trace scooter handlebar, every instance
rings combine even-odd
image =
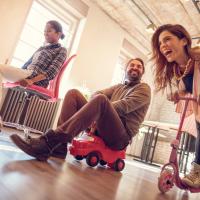
[[[193,97],[180,97],[177,99],[182,100],[186,100],[191,101],[189,100],[193,101],[197,101],[197,98]]]

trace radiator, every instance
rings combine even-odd
[[[41,99],[37,96],[32,96],[30,99],[30,103],[27,110],[24,122],[22,125],[44,132],[50,128],[52,128],[55,117],[60,101],[52,102]],[[8,89],[7,93],[2,106],[1,111],[1,115],[4,122],[8,122],[17,123],[21,110],[23,106],[23,102],[25,101],[25,96],[24,92],[18,90],[12,89]]]

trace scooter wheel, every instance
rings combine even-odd
[[[172,172],[173,171],[167,170],[166,169],[162,171],[159,178],[158,179],[158,187],[161,192],[164,193],[168,192],[174,185],[174,176]]]

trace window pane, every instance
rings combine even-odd
[[[25,63],[32,55],[35,51],[36,49],[28,44],[24,43],[26,42],[20,41],[19,40],[17,47],[15,51],[14,58],[20,60],[21,60],[22,63]],[[19,66],[15,66],[17,67],[21,67],[21,65]],[[11,64],[11,66],[13,62],[12,60]]]
[[[21,39],[20,40],[26,41],[26,43],[30,45],[31,46],[32,46],[36,49],[40,47],[40,45],[41,47],[44,41],[43,32],[39,32],[31,26],[27,24],[24,27],[23,31],[21,35]]]
[[[120,55],[117,62],[114,72],[111,84],[112,85],[120,83],[122,83],[125,77],[125,69],[124,71],[125,64],[128,58]]]
[[[19,60],[15,58],[13,58],[11,64],[11,66],[17,67],[21,68],[19,67],[23,66],[24,62]]]

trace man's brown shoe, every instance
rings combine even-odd
[[[33,138],[29,137],[27,141],[23,140],[21,137],[16,134],[11,135],[10,137],[13,142],[23,151],[29,155],[41,161],[45,161],[51,156],[52,156],[64,159],[66,157],[67,153],[67,134],[61,133],[56,133],[52,130],[49,130],[47,133],[42,136],[41,136],[38,138]]]

